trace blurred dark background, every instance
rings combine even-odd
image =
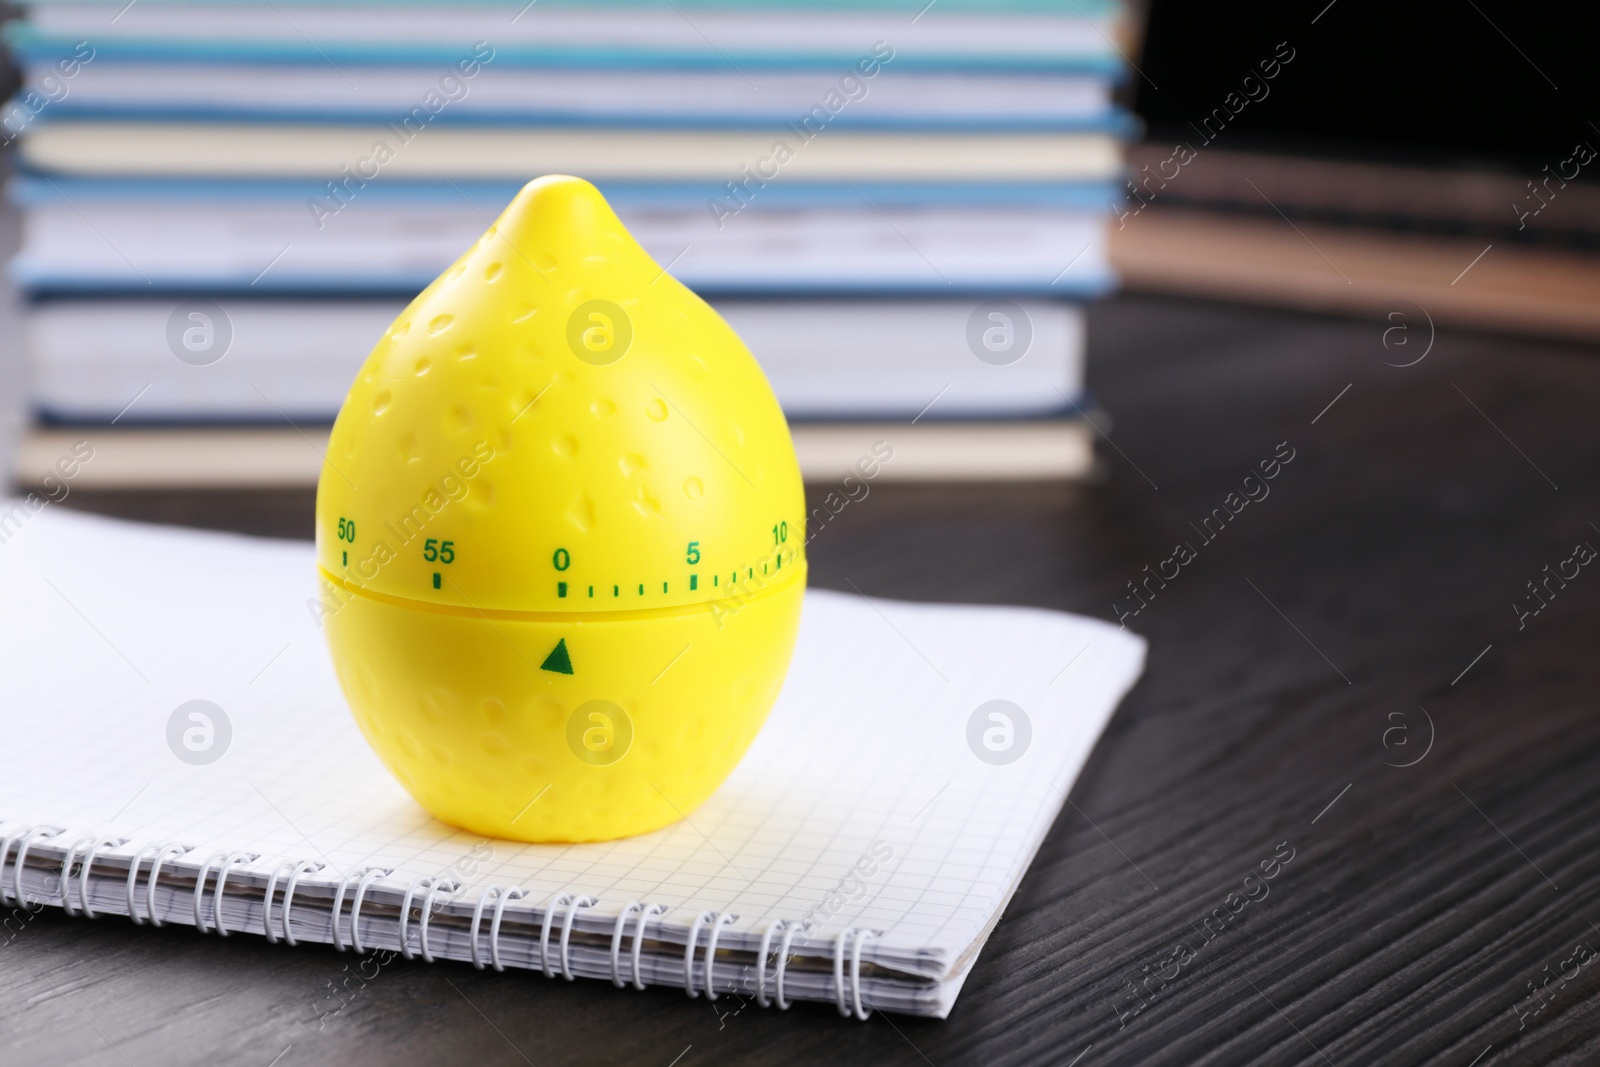
[[[1233,149],[1304,152],[1414,165],[1461,165],[1521,169],[1561,161],[1578,140],[1600,145],[1595,43],[1600,37],[1600,9],[1594,5],[1513,3],[1506,0],[1454,0],[1426,3],[1415,0],[1318,0],[1288,4],[1251,0],[1207,4],[1154,0],[1148,7],[1146,37],[1132,83],[1136,110],[1148,125],[1148,141],[1195,140],[1191,122],[1198,123],[1285,41],[1295,56],[1268,85],[1269,94],[1239,111],[1224,136]],[[1581,177],[1595,180],[1593,165]]]

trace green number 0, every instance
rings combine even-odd
[[[570,555],[567,549],[559,548],[555,552],[553,558],[553,565],[557,571],[566,571],[570,565]]]

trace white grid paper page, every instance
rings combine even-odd
[[[1143,667],[1144,642],[1102,622],[1031,609],[911,605],[809,591],[793,665],[776,707],[745,759],[718,792],[684,821],[654,833],[610,843],[541,846],[483,839],[434,821],[404,793],[366,746],[344,704],[312,611],[314,568],[311,546],[116,522],[48,508],[0,527],[0,663],[8,770],[0,779],[0,818],[7,829],[30,822],[197,846],[196,856],[242,848],[262,854],[254,869],[269,871],[284,860],[321,860],[327,881],[365,866],[393,867],[395,885],[452,868],[472,886],[517,885],[539,902],[565,890],[599,897],[593,915],[612,917],[632,899],[661,903],[680,930],[704,909],[738,914],[723,938],[758,935],[774,918],[810,919],[822,936],[849,926],[879,931],[864,957],[932,980],[960,979],[1013,891],[1116,704]],[[207,767],[184,764],[167,747],[167,721],[178,704],[200,697],[224,708],[233,732],[227,754]],[[1023,707],[1033,727],[1030,747],[1010,765],[987,765],[968,746],[968,722],[977,706],[997,698]]]

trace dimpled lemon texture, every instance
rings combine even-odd
[[[334,426],[319,485],[315,531],[322,593],[313,610],[326,628],[338,677],[361,731],[398,780],[433,816],[471,832],[526,841],[595,841],[646,832],[683,818],[712,793],[742,757],[777,697],[794,646],[805,583],[803,492],[787,424],[758,365],[727,323],[640,249],[592,184],[552,175],[526,185],[486,234],[403,311],[366,360]]]

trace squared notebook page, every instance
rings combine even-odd
[[[678,825],[627,840],[577,845],[530,845],[483,839],[432,820],[394,781],[361,738],[334,679],[325,641],[307,605],[315,594],[312,546],[120,522],[46,508],[37,514],[0,511],[0,649],[7,757],[0,783],[0,819],[124,835],[138,842],[182,841],[200,850],[251,849],[267,871],[286,859],[321,859],[330,881],[365,865],[393,867],[395,881],[471,866],[472,886],[518,885],[537,901],[567,890],[599,897],[593,915],[614,916],[632,899],[661,903],[683,928],[703,909],[737,913],[722,937],[753,943],[774,918],[809,919],[823,936],[850,926],[880,931],[863,958],[949,985],[938,1012],[944,1015],[994,920],[1009,899],[1111,713],[1143,667],[1144,641],[1103,622],[1034,609],[914,605],[813,590],[807,595],[797,648],[782,694],[749,753],[715,795]],[[232,730],[224,756],[207,766],[187,765],[168,746],[168,724],[178,706],[198,698],[220,706]],[[984,762],[980,705],[999,698],[1024,710],[1032,738],[1017,723],[1012,740],[1022,756],[1005,766]]]

